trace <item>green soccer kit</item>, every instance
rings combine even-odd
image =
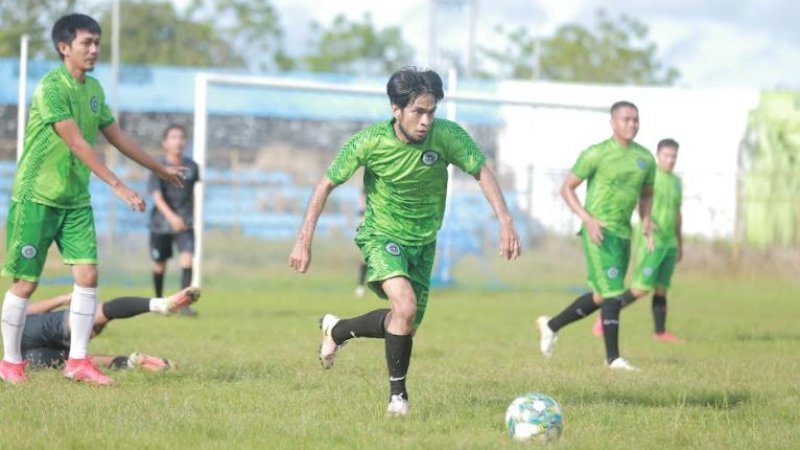
[[[436,237],[444,216],[448,177],[447,165],[454,164],[466,173],[476,176],[485,162],[485,156],[464,129],[454,122],[443,119],[435,119],[424,142],[417,144],[401,142],[394,133],[393,119],[377,123],[355,134],[342,148],[325,175],[336,185],[346,182],[360,166],[364,167],[364,188],[367,199],[364,217],[355,241],[361,250],[368,268],[368,284],[380,297],[387,298],[379,282],[397,276],[404,276],[410,280],[417,296],[417,315],[414,327],[418,326],[424,314],[434,257]]]
[[[587,191],[584,207],[591,216],[604,224],[602,229],[604,238],[613,237],[599,246],[591,242],[584,226],[581,230],[588,271],[588,283],[592,289],[604,298],[616,296],[624,292],[624,278],[627,271],[630,253],[630,241],[631,231],[630,218],[640,197],[643,186],[653,185],[655,176],[655,160],[650,152],[635,142],[631,142],[628,147],[623,147],[613,139],[609,139],[584,150],[572,168],[572,173],[579,178],[587,181]]]
[[[114,119],[105,101],[103,89],[96,79],[86,75],[83,84],[75,79],[63,63],[45,75],[34,92],[26,130],[23,153],[15,175],[12,194],[12,203],[7,220],[7,253],[2,274],[35,282],[40,275],[49,245],[55,240],[67,264],[96,263],[96,240],[89,188],[90,170],[75,155],[55,130],[54,123],[71,119],[75,121],[83,137],[90,145],[94,144],[98,130],[113,123]],[[81,224],[80,232],[70,224]],[[34,231],[31,227],[41,228]]]
[[[647,240],[638,232],[635,243],[636,249],[636,268],[634,273],[632,287],[644,290],[651,290],[657,287],[662,288],[669,288],[677,260],[678,237],[677,232],[677,223],[682,201],[682,181],[677,175],[658,169],[655,179],[653,205],[651,214],[654,227],[652,232],[654,248],[651,252],[647,250]]]

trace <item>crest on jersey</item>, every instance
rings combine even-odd
[[[619,275],[619,271],[616,267],[612,267],[607,270],[607,276],[608,278],[613,279],[617,278]]]
[[[641,158],[637,158],[637,164],[639,167],[639,168],[643,170],[647,168],[647,162],[645,159]]]
[[[98,100],[96,96],[93,96],[90,101],[90,105],[91,109],[93,112],[97,112],[98,110]]]
[[[401,252],[400,247],[397,243],[390,242],[386,244],[385,249],[389,254],[396,256],[400,255]]]
[[[24,245],[21,249],[21,255],[26,259],[32,259],[36,257],[38,253],[38,252],[37,248],[32,245]]]
[[[160,251],[157,249],[152,249],[151,254],[152,259],[157,260],[161,259],[160,258]]]
[[[650,277],[653,273],[653,268],[648,266],[643,269],[643,273],[645,277]]]
[[[439,157],[438,153],[433,150],[426,150],[422,155],[422,156],[421,160],[423,164],[430,166],[434,164],[438,161]]]

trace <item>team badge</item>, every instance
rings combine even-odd
[[[615,267],[611,267],[607,272],[607,276],[608,278],[613,279],[617,278],[619,274],[619,270]]]
[[[37,248],[31,245],[24,245],[21,250],[21,255],[26,259],[32,259],[36,257],[38,253],[38,252]]]
[[[151,255],[152,259],[157,260],[160,258],[160,253],[158,249],[154,249],[151,251]]]
[[[390,242],[386,244],[385,249],[389,254],[396,256],[400,255],[401,251],[399,245],[396,244],[396,243]]]
[[[639,167],[639,168],[643,170],[647,168],[647,161],[642,158],[638,158],[637,160],[637,164]]]
[[[434,164],[438,161],[439,157],[438,153],[432,150],[427,150],[422,154],[422,158],[421,160],[423,164],[430,166]]]
[[[643,273],[645,277],[650,277],[653,273],[653,268],[648,266],[643,269]]]

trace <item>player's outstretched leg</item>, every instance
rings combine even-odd
[[[201,296],[201,292],[200,288],[194,287],[187,287],[176,293],[166,298],[167,311],[171,314],[178,313],[183,308],[193,304],[199,300]]]
[[[324,369],[329,369],[333,366],[337,350],[340,346],[334,340],[332,334],[333,327],[340,321],[339,317],[332,314],[325,314],[319,321],[322,334],[322,341],[320,348],[319,359]]]
[[[550,318],[547,316],[541,316],[537,318],[536,324],[540,337],[540,350],[543,355],[548,358],[552,357],[554,350],[554,346],[558,338],[557,333],[552,330],[549,325]]]

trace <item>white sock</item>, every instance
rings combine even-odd
[[[26,315],[26,310],[28,299],[21,298],[8,291],[5,296],[2,306],[2,334],[4,353],[4,360],[8,362],[18,364],[22,362],[21,346],[21,342]]]
[[[151,298],[149,302],[149,308],[151,312],[155,312],[164,314],[168,312],[167,309],[167,302],[165,298]]]
[[[84,359],[87,355],[88,349],[88,345],[93,329],[97,304],[97,288],[81,287],[74,284],[70,307],[69,320],[71,332],[69,358],[78,359]]]

